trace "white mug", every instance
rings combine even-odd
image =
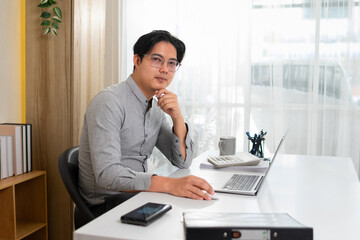
[[[236,138],[231,136],[227,136],[229,137],[220,137],[220,140],[218,144],[220,151],[220,156],[229,155],[235,155],[236,149]]]

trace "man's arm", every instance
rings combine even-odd
[[[190,136],[187,124],[185,124],[187,129],[187,133],[185,138],[186,148],[185,146],[186,154],[186,159],[183,158],[181,153],[180,146],[180,141],[178,137],[174,133],[174,129],[170,125],[164,113],[162,113],[161,127],[157,139],[156,146],[174,166],[181,168],[189,168],[192,162],[193,150],[193,142]]]
[[[179,138],[180,148],[181,155],[182,155],[185,160],[186,158],[186,145],[185,141],[187,132],[187,130],[182,114],[180,113],[179,117],[175,119],[173,118],[172,117],[173,123],[174,134]]]
[[[210,184],[203,179],[192,175],[180,178],[173,178],[157,176],[153,175],[151,179],[151,183],[150,187],[147,191],[158,192],[164,192],[169,193],[176,196],[185,197],[202,200],[202,199],[211,200],[211,198],[204,191],[212,195],[215,193]],[[163,111],[168,114],[172,118],[173,124],[173,130],[175,135],[179,138],[180,148],[180,152],[183,158],[186,159],[186,144],[187,128],[180,110],[176,95],[166,89],[162,89],[155,92],[158,99],[158,104]]]
[[[166,89],[161,89],[155,93],[158,98],[158,104],[163,111],[168,114],[172,118],[173,124],[174,133],[179,139],[180,147],[180,151],[183,158],[186,159],[186,141],[185,143],[187,132],[187,128],[185,124],[184,119],[181,113],[177,99],[177,96],[171,92]]]

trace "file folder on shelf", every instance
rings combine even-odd
[[[205,212],[201,213],[191,212],[185,212],[183,215],[185,235],[187,240],[198,240],[205,239],[209,240],[216,239],[230,239],[263,240],[313,240],[313,229],[300,223],[286,213],[213,213]]]

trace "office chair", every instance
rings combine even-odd
[[[58,162],[58,166],[61,177],[64,184],[71,198],[76,205],[74,211],[74,216],[75,230],[96,218],[90,210],[87,204],[85,199],[81,196],[78,185],[78,173],[79,169],[78,166],[78,162],[79,146],[73,147],[63,152],[59,157]]]

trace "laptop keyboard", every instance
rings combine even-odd
[[[252,189],[256,182],[259,177],[262,177],[258,175],[250,175],[234,174],[228,182],[226,183],[224,188],[230,190],[234,190],[249,191]]]

